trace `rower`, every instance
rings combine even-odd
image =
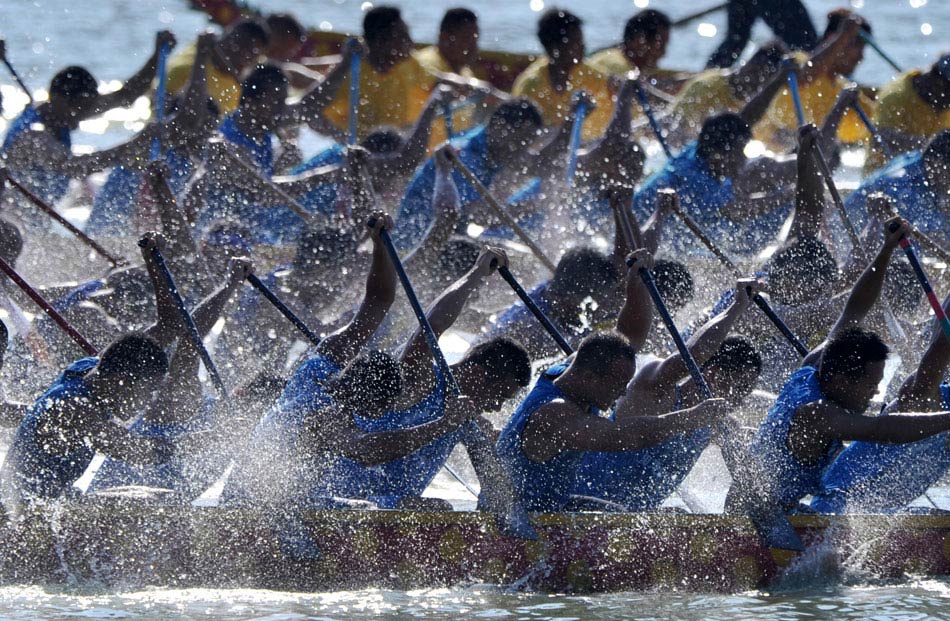
[[[855,284],[844,308],[826,340],[806,356],[800,369],[791,376],[757,432],[750,449],[767,466],[771,477],[762,483],[777,503],[787,511],[795,511],[804,495],[819,493],[822,477],[842,448],[845,441],[860,441],[898,443],[915,442],[950,429],[950,412],[929,415],[896,413],[878,417],[863,416],[883,377],[888,348],[878,336],[860,326],[878,299],[891,256],[900,239],[910,232],[910,225],[899,217],[885,222],[884,242],[879,252]],[[732,487],[726,508],[748,491]]]
[[[638,451],[586,453],[573,492],[579,496],[608,501],[632,511],[649,511],[657,509],[667,496],[676,490],[714,437],[712,427],[703,427],[686,434],[678,434],[657,445]],[[728,309],[697,331],[688,342],[689,349],[714,394],[721,395],[734,407],[741,406],[757,382],[762,363],[761,357],[747,338],[729,335],[729,331],[748,308],[752,297],[761,289],[761,283],[753,279],[742,279],[736,282],[734,300]],[[676,353],[664,358],[654,358],[639,367],[613,413],[613,420],[619,424],[632,417],[657,416],[698,405],[703,400],[680,355]]]
[[[277,63],[287,63],[297,60],[307,37],[307,32],[298,20],[292,15],[288,13],[273,13],[266,16],[264,20],[268,37],[267,45],[264,54],[270,61]]]
[[[576,91],[586,91],[592,98],[595,109],[586,117],[583,128],[583,139],[588,140],[601,136],[610,120],[612,95],[607,76],[584,59],[585,50],[581,18],[567,11],[551,8],[541,16],[538,22],[537,35],[546,55],[532,63],[517,77],[512,89],[512,94],[519,97],[526,97],[536,104],[547,127],[558,127],[567,121],[573,95]]]
[[[254,66],[270,42],[265,28],[257,21],[248,19],[238,21],[230,26],[218,40],[210,57],[210,62],[206,63],[206,80],[208,92],[222,114],[229,114],[236,110],[240,101],[242,80],[246,71]],[[169,58],[167,68],[167,91],[171,96],[184,92],[187,86],[198,54],[197,43],[192,43],[177,54]]]
[[[775,36],[791,49],[809,51],[813,49],[818,43],[816,31],[802,0],[730,0],[727,9],[727,30],[723,41],[711,56],[707,64],[708,68],[729,68],[738,60],[749,40],[755,22],[760,18],[772,29]]]
[[[636,347],[642,343],[652,319],[650,303],[638,270],[652,266],[652,258],[646,251],[640,250],[630,255],[626,302],[617,322],[621,332],[601,332],[589,335],[580,344],[572,357],[549,368],[544,372],[501,432],[496,450],[508,468],[513,482],[528,510],[550,512],[563,510],[569,501],[585,452],[592,451],[612,452],[642,449],[657,444],[678,433],[686,433],[716,423],[726,412],[725,401],[717,399],[706,401],[692,408],[656,417],[630,417],[620,423],[602,416],[624,392],[636,369]],[[625,334],[633,335],[636,341],[633,345]]]
[[[363,140],[378,126],[390,126],[403,130],[412,126],[420,115],[437,81],[411,54],[413,41],[399,9],[391,6],[376,6],[366,11],[363,20],[363,37],[367,50],[360,63],[359,84],[359,102],[357,118],[357,140]],[[349,105],[349,77],[330,105],[325,109],[323,116],[338,129],[345,131],[348,125]]]
[[[950,222],[947,217],[946,197],[950,191],[950,180],[946,174],[950,163],[950,130],[944,130],[933,137],[922,151],[914,151],[896,157],[887,165],[866,178],[855,192],[848,197],[845,204],[851,218],[858,224],[869,219],[868,210],[869,198],[876,193],[883,193],[900,209],[900,213],[908,217],[920,231],[942,240],[950,240]]]
[[[884,166],[894,156],[925,148],[930,138],[940,131],[950,129],[950,55],[944,55],[925,73],[918,69],[913,69],[898,76],[879,91],[873,117],[874,124],[888,151],[884,153],[875,139],[867,142],[864,169],[866,175]]]
[[[665,56],[671,33],[671,21],[665,13],[654,9],[644,9],[629,18],[625,24],[621,43],[594,53],[588,59],[589,64],[605,74],[621,77],[625,77],[632,71],[638,72],[640,78],[664,90],[675,91],[680,85],[674,72],[660,69],[657,64]]]
[[[433,505],[421,497],[458,442],[471,430],[461,427],[434,440],[407,456],[370,468],[345,459],[326,476],[327,495],[369,499],[382,508],[417,508]],[[476,346],[457,363],[451,366],[451,371],[474,410],[480,413],[496,412],[530,382],[531,367],[527,352],[517,342],[501,336]],[[432,362],[424,335],[419,329],[405,345],[399,358],[404,378],[403,391],[394,409],[378,418],[357,418],[357,425],[365,432],[396,431],[430,423],[444,417],[447,404],[445,380]],[[485,247],[471,270],[442,293],[430,307],[427,316],[437,335],[444,334],[457,320],[470,296],[493,275],[496,267],[507,267],[508,259],[502,250]],[[486,479],[477,472],[481,481]]]

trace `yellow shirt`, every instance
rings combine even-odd
[[[364,59],[360,65],[360,103],[358,109],[357,136],[361,140],[377,127],[385,125],[405,128],[414,124],[423,109],[435,82],[435,78],[425,70],[415,58],[411,57],[396,65],[386,73],[379,73]],[[336,126],[345,131],[348,127],[350,77],[347,76],[336,97],[324,112],[324,116]]]
[[[762,141],[772,148],[784,148],[790,145],[781,136],[794,136],[798,126],[794,103],[787,85],[774,98],[768,110],[754,131],[755,138]],[[816,77],[809,83],[799,82],[800,96],[806,122],[813,123],[820,127],[833,106],[841,90],[850,85],[849,81],[842,77],[830,77],[823,74]],[[866,140],[870,137],[857,114],[850,108],[842,118],[837,135],[838,139],[845,143],[853,143]],[[860,105],[869,115],[873,114],[875,102],[862,93],[860,97]]]
[[[610,90],[607,76],[584,61],[572,69],[565,91],[556,92],[551,84],[548,71],[549,62],[547,58],[540,58],[533,63],[518,76],[512,88],[512,95],[528,97],[538,106],[545,124],[549,126],[562,124],[570,109],[572,96],[575,91],[585,90],[590,94],[597,107],[587,115],[583,128],[583,139],[588,140],[598,138],[603,134],[610,120],[613,110],[613,96]]]
[[[877,127],[905,134],[927,138],[945,129],[950,129],[950,111],[937,111],[920,96],[913,87],[913,79],[922,73],[918,70],[912,70],[899,76],[880,90],[877,100],[877,105],[872,118]],[[886,163],[886,158],[873,140],[868,142],[865,171],[875,170]]]
[[[429,73],[436,77],[443,73],[456,73],[442,56],[437,46],[433,45],[413,52],[413,56]],[[456,135],[470,129],[474,124],[472,107],[462,107],[454,112],[452,116],[453,130]],[[429,145],[430,151],[443,142],[448,138],[443,117],[441,116],[434,121],[431,129]],[[479,78],[479,72],[470,66],[465,66],[457,74],[464,78]]]
[[[222,115],[230,113],[237,109],[240,100],[241,88],[240,82],[230,74],[217,68],[210,60],[206,65],[206,82],[208,95],[216,102]],[[171,94],[177,94],[184,90],[189,81],[197,52],[196,44],[192,43],[173,56],[168,59],[166,91]]]
[[[705,119],[714,114],[721,112],[740,112],[746,103],[741,99],[737,98],[728,80],[728,75],[720,70],[712,69],[701,73],[685,84],[682,90],[671,105],[670,113],[682,123],[688,124],[698,131]]]

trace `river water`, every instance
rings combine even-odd
[[[874,619],[885,621],[950,618],[950,580],[908,580],[898,583],[880,583],[859,575],[823,574],[774,591],[723,595],[659,592],[609,594],[584,596],[513,593],[485,585],[403,592],[370,590],[307,594],[254,590],[163,589],[102,591],[94,585],[0,587],[0,619],[249,619],[273,621],[297,619],[671,619]],[[8,55],[32,89],[41,91],[58,68],[77,63],[87,66],[103,82],[132,75],[151,51],[154,31],[169,27],[185,42],[207,23],[202,15],[188,10],[186,1],[125,0],[0,0],[0,34],[7,42]],[[927,65],[948,47],[945,42],[950,29],[950,1],[941,0],[805,0],[820,30],[826,11],[848,3],[871,20],[879,43],[904,67]],[[479,12],[484,48],[537,52],[538,48],[533,32],[537,13],[553,3],[543,0],[483,0],[469,4]],[[574,0],[557,3],[582,15],[590,49],[610,44],[620,36],[624,19],[640,7],[653,6],[677,17],[712,4],[712,0]],[[268,10],[291,10],[307,24],[327,29],[358,32],[362,0],[263,0]],[[712,15],[674,34],[664,66],[698,70],[724,30],[723,15]],[[393,1],[402,7],[415,39],[432,40],[443,10],[461,3],[457,0]],[[118,141],[147,114],[147,106],[106,125],[86,125],[75,142],[99,147]],[[875,85],[888,81],[894,72],[869,49],[854,78]],[[6,73],[0,69],[0,90],[4,98],[3,116],[9,120],[23,106],[23,99]],[[722,476],[712,465],[692,477],[705,481]],[[759,42],[768,38],[769,32],[759,24],[752,37]],[[945,489],[933,494],[942,506],[950,506]]]

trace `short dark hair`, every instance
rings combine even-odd
[[[661,32],[669,31],[671,27],[671,21],[665,13],[654,9],[644,9],[628,19],[625,25],[623,35],[623,40],[627,42],[631,41],[641,35],[650,38],[655,38],[659,36]]]
[[[825,383],[836,377],[855,379],[859,378],[868,364],[886,360],[889,353],[889,348],[876,333],[859,327],[853,327],[844,330],[835,336],[826,344],[821,356],[818,374],[819,382]]]
[[[950,130],[943,130],[932,137],[925,148],[922,155],[923,159],[931,166],[939,166],[943,168],[945,173],[950,165]]]
[[[284,34],[291,38],[302,41],[305,37],[305,29],[297,19],[292,15],[288,13],[276,13],[266,16],[265,23],[270,35],[279,34]]]
[[[569,250],[562,256],[558,263],[550,285],[556,292],[566,294],[588,295],[601,294],[618,284],[620,276],[612,260],[603,253],[591,247],[577,247]]]
[[[849,18],[856,18],[860,24],[860,29],[869,34],[872,34],[872,29],[870,23],[863,17],[846,8],[839,8],[829,12],[827,16],[827,25],[821,39],[826,40],[839,31],[844,23]]]
[[[717,351],[701,366],[702,370],[713,367],[729,373],[741,373],[745,371],[753,371],[757,374],[761,372],[762,364],[762,357],[755,347],[751,340],[746,337],[735,335],[730,335],[722,343]]]
[[[96,368],[98,373],[106,378],[121,375],[136,380],[157,378],[166,374],[168,370],[168,359],[163,349],[154,339],[142,333],[131,333],[122,336],[115,340],[102,352]]]
[[[24,240],[22,229],[14,222],[5,216],[0,216],[0,256],[8,263],[13,266],[23,250]]]
[[[803,236],[776,253],[769,263],[768,272],[769,289],[776,300],[784,304],[794,304],[805,301],[802,295],[806,290],[827,289],[838,279],[838,266],[832,254],[822,242],[813,237]]]
[[[481,244],[466,236],[459,235],[451,237],[438,257],[438,265],[440,276],[453,281],[458,279],[470,270],[474,264],[482,248]]]
[[[497,107],[490,117],[490,124],[500,123],[513,129],[518,129],[524,125],[529,124],[534,127],[539,128],[543,126],[543,119],[540,112],[535,104],[528,99],[519,97],[508,100]]]
[[[98,87],[95,79],[89,71],[82,66],[69,66],[56,73],[50,82],[50,95],[56,95],[71,100],[82,98],[98,96]]]
[[[538,38],[543,47],[549,52],[559,44],[563,42],[569,31],[574,28],[581,28],[583,21],[577,15],[565,10],[553,8],[544,13],[538,20],[537,33]]]
[[[654,280],[663,299],[668,304],[676,308],[682,308],[694,297],[694,281],[686,265],[678,261],[666,259],[657,259],[653,271]]]
[[[379,351],[372,351],[363,354],[352,360],[333,381],[333,391],[335,395],[349,401],[357,399],[367,402],[375,402],[398,397],[402,391],[402,374],[399,362],[389,354]]]
[[[477,15],[472,11],[466,8],[453,8],[446,11],[440,23],[439,29],[440,33],[450,33],[455,31],[462,27],[477,24]]]
[[[341,264],[355,250],[357,245],[352,235],[339,228],[327,226],[313,229],[307,229],[300,238],[293,261],[293,267],[304,269],[310,265],[333,266]]]
[[[746,61],[746,65],[766,65],[776,71],[781,65],[785,56],[788,52],[788,48],[779,39],[773,39],[760,46],[758,50]]]
[[[589,335],[583,339],[577,348],[575,355],[574,364],[583,369],[602,375],[609,373],[611,365],[618,359],[624,359],[636,362],[636,350],[627,338],[618,332],[611,331],[609,332],[597,332]]]
[[[524,387],[530,383],[531,375],[531,362],[529,354],[521,344],[507,337],[496,337],[474,346],[463,358],[461,363],[469,365],[476,364],[484,368],[491,381],[496,382],[508,378],[513,378],[519,386]]]
[[[390,126],[383,126],[374,128],[359,144],[371,153],[380,154],[389,154],[398,152],[405,144],[405,139],[397,128]]]
[[[729,112],[725,112],[711,116],[704,122],[698,138],[697,153],[702,159],[707,159],[714,154],[728,148],[737,148],[750,140],[752,136],[751,130],[747,122],[737,114]]]
[[[398,8],[390,6],[379,6],[371,9],[364,14],[363,25],[363,32],[365,40],[369,44],[376,42],[385,37],[394,26],[402,20],[401,12]]]
[[[230,26],[224,36],[237,38],[244,43],[248,43],[256,40],[260,46],[266,46],[269,42],[269,37],[264,25],[254,19],[243,19]]]
[[[289,82],[283,71],[274,64],[263,64],[255,67],[253,71],[242,81],[240,103],[243,104],[249,101],[262,99],[269,92],[286,91],[289,86]]]

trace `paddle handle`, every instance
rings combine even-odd
[[[10,175],[8,170],[5,179],[33,204],[70,232],[78,239],[107,261],[114,267],[118,267],[129,264],[127,260],[112,254],[71,223],[51,206]]]
[[[203,362],[215,388],[221,399],[227,399],[227,391],[220,375],[210,355],[204,345],[203,340],[191,315],[188,310],[162,254],[158,248],[152,248],[151,253],[154,261],[165,281],[166,286],[173,300],[187,331],[188,336]]]
[[[903,237],[900,241],[900,245],[904,252],[915,274],[936,317],[945,337],[950,341],[950,322],[932,287],[920,261],[907,237]]]
[[[555,264],[547,257],[543,251],[505,209],[491,193],[460,159],[450,152],[446,152],[448,157],[456,169],[466,180],[469,184],[473,186],[498,219],[514,231],[519,238],[532,252],[541,263],[553,273],[557,270]]]
[[[501,266],[498,270],[499,275],[506,281],[522,302],[542,325],[560,348],[567,355],[574,354],[574,350],[557,328],[531,298],[507,267]]]
[[[582,101],[577,105],[573,126],[572,124],[569,146],[569,156],[566,179],[568,186],[573,185],[574,178],[577,164],[577,155],[581,143],[583,124],[588,112],[588,107],[586,103]]]
[[[806,124],[805,114],[801,100],[797,75],[795,71],[789,71],[787,74],[787,80],[794,107],[798,126],[800,127]]]
[[[635,83],[636,95],[640,106],[647,118],[653,132],[668,159],[672,159],[673,155],[663,135],[660,127],[653,112],[652,107],[648,100],[646,92],[638,80]]]
[[[892,67],[897,73],[903,73],[903,69],[882,49],[876,41],[869,33],[862,29],[859,29],[858,33],[865,43],[874,49],[882,59]]]
[[[319,345],[321,341],[320,336],[315,333],[268,287],[260,279],[256,274],[249,274],[247,277],[248,282],[309,340],[314,345]]]
[[[357,142],[358,130],[358,113],[360,94],[360,77],[361,53],[353,53],[350,60],[350,79],[349,100],[348,123],[348,145],[355,145]]]
[[[9,263],[0,258],[0,269],[48,316],[69,336],[73,339],[82,350],[90,356],[98,355],[98,349],[94,346],[80,333],[58,312],[44,299],[42,295],[26,282]]]

